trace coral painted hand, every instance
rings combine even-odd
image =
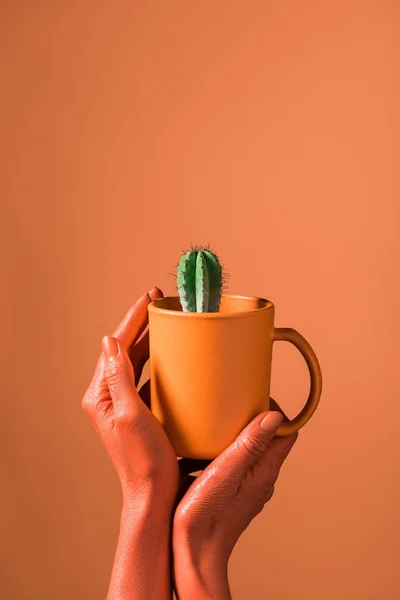
[[[151,300],[162,297],[162,292],[156,287],[149,293],[138,300],[115,331],[112,337],[106,336],[103,340],[103,353],[100,357],[94,376],[82,402],[83,408],[91,420],[103,443],[117,471],[121,484],[125,501],[140,501],[142,496],[154,491],[162,495],[163,502],[173,507],[178,487],[179,476],[176,455],[161,425],[148,408],[150,388],[148,380],[138,392],[137,387],[144,365],[149,357],[149,335],[147,327],[148,320],[147,307]]]
[[[297,432],[284,437],[273,437],[283,419],[280,412],[272,411],[259,415],[244,428],[233,444],[220,455],[196,478],[187,478],[187,483],[193,482],[176,509],[173,527],[174,575],[179,598],[192,597],[197,599],[204,598],[230,598],[228,582],[226,572],[229,557],[240,535],[273,495],[275,483],[281,467],[297,438]],[[279,407],[272,400],[271,404],[280,411]]]
[[[172,598],[170,542],[172,514],[175,506],[179,480],[179,472],[176,455],[161,425],[148,408],[150,399],[150,388],[148,380],[138,392],[137,387],[144,365],[149,357],[148,306],[151,300],[162,297],[162,292],[154,287],[151,292],[140,298],[127,314],[112,336],[103,338],[103,352],[100,357],[92,380],[81,404],[96,429],[114,465],[121,482],[123,501],[119,537],[107,598],[109,600],[146,600],[153,598],[168,600]]]

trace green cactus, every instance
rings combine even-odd
[[[178,288],[181,304],[184,312],[218,312],[219,310],[224,281],[225,277],[223,273],[223,268],[217,256],[207,247],[196,247],[191,249],[183,255],[179,263],[177,276]]]

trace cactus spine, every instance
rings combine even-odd
[[[182,307],[184,312],[218,312],[220,305],[224,278],[221,264],[217,256],[208,248],[200,247],[192,249],[184,254],[179,262],[177,278],[179,295]]]

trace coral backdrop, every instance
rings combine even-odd
[[[174,293],[173,267],[189,243],[209,243],[219,252],[230,274],[230,293],[263,295],[276,303],[276,325],[295,327],[306,336],[319,356],[325,380],[320,409],[302,433],[282,472],[273,500],[243,535],[230,561],[230,581],[235,600],[394,600],[399,597],[399,372],[399,172],[398,168],[399,48],[400,4],[392,0],[170,2],[17,0],[0,4],[2,64],[1,255],[2,416],[0,422],[2,515],[0,597],[12,600],[96,600],[105,597],[118,530],[120,490],[111,464],[79,404],[100,353],[100,338],[111,331],[137,297],[155,284]],[[306,366],[294,348],[280,343],[274,350],[272,394],[293,416],[308,394]]]

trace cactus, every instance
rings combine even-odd
[[[226,277],[223,273],[223,268],[217,256],[207,247],[193,247],[188,252],[184,253],[179,263],[177,276],[178,288],[181,304],[184,312],[218,312],[220,305],[224,282]]]

